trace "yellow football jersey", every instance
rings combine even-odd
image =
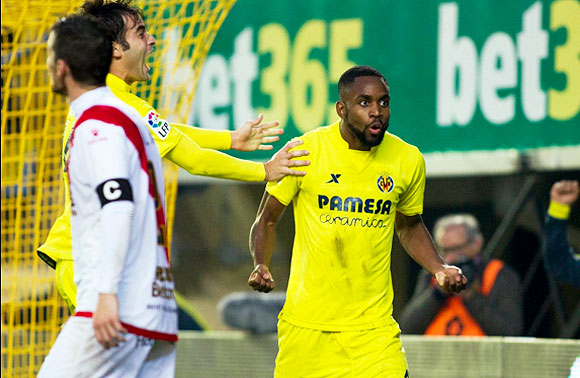
[[[310,131],[300,138],[305,142],[300,148],[310,151],[311,165],[304,168],[307,173],[305,177],[287,177],[278,182],[267,183],[267,192],[285,205],[294,204],[295,234],[287,296],[280,318],[302,327],[331,331],[362,330],[393,324],[392,309],[393,293],[390,267],[392,242],[396,211],[408,216],[422,213],[425,182],[425,164],[422,156],[417,148],[386,132],[382,144],[367,151],[351,150],[340,134],[339,123]]]

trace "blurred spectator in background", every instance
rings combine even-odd
[[[553,184],[550,193],[550,203],[545,222],[546,246],[543,250],[545,267],[550,274],[559,281],[568,283],[576,287],[580,288],[580,258],[569,245],[566,228],[571,209],[571,205],[578,199],[580,189],[578,181],[559,181]]]
[[[468,288],[459,294],[448,294],[439,289],[427,272],[423,270],[419,275],[414,294],[404,310],[400,322],[402,332],[409,334],[482,336],[487,335],[517,336],[521,334],[523,329],[523,309],[519,278],[516,272],[499,260],[484,261],[481,255],[484,242],[477,219],[469,214],[452,214],[441,218],[435,223],[434,234],[435,241],[446,263],[460,267],[468,280]]]
[[[221,299],[218,305],[218,311],[224,323],[230,327],[241,330],[248,331],[254,334],[260,334],[275,333],[277,329],[278,315],[284,305],[285,299],[285,293],[272,293],[268,295],[252,292],[236,292],[228,295]]]

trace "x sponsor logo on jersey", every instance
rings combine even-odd
[[[331,173],[331,179],[325,183],[334,183],[339,184],[339,182],[338,180],[341,176],[341,174],[335,174]]]

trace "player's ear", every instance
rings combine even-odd
[[[64,77],[64,75],[69,73],[70,71],[69,67],[63,59],[58,59],[55,63],[55,76],[58,77]]]
[[[335,107],[336,107],[336,111],[338,115],[341,119],[344,119],[345,117],[345,105],[343,101],[339,100],[338,102],[337,100]]]
[[[118,43],[114,41],[112,42],[113,52],[113,58],[121,58],[124,50],[122,46]]]

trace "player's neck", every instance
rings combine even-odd
[[[72,82],[67,84],[67,93],[69,101],[70,104],[72,102],[81,96],[85,93],[91,90],[104,86],[105,85],[92,85],[80,84],[76,82],[72,81]]]
[[[118,61],[113,61],[113,62],[110,67],[109,72],[111,74],[119,78],[124,81],[127,85],[131,85],[135,82],[131,77],[129,70],[123,67],[122,63]]]

